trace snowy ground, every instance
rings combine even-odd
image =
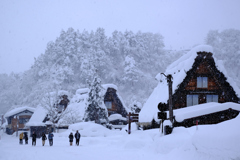
[[[198,126],[198,130],[195,126],[187,129],[181,127],[175,128],[172,134],[167,136],[162,136],[158,129],[143,131],[135,130],[133,125],[133,130],[131,135],[129,135],[124,131],[115,130],[115,131],[110,130],[92,123],[84,123],[72,125],[69,130],[59,133],[55,133],[54,144],[51,148],[47,142],[45,146],[41,146],[41,140],[37,138],[37,144],[35,147],[31,146],[31,138],[28,145],[19,145],[17,135],[10,136],[2,133],[0,143],[0,160],[37,160],[50,159],[63,160],[76,158],[81,159],[86,159],[90,160],[101,159],[106,160],[110,159],[151,160],[157,160],[161,159],[168,160],[177,160],[181,159],[188,160],[240,160],[240,116],[236,117],[238,118],[215,125]],[[80,146],[69,146],[68,138],[67,138],[70,132],[74,133],[78,129],[82,136],[80,142]]]

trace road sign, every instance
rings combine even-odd
[[[167,104],[165,103],[160,102],[158,105],[159,112],[160,110],[162,112],[167,110]]]
[[[158,112],[158,119],[166,120],[167,118],[167,113],[165,112]]]
[[[132,122],[138,122],[139,118],[139,114],[136,114],[130,113],[126,116],[128,116],[128,122],[130,118],[131,123]]]

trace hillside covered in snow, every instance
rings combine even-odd
[[[71,93],[70,99],[78,88],[87,88],[87,81],[92,80],[93,73],[97,70],[98,75],[102,80],[103,84],[109,83],[114,84],[118,87],[118,90],[127,106],[130,106],[135,104],[144,105],[144,104],[158,82],[154,78],[159,73],[164,72],[169,65],[181,56],[186,54],[188,50],[177,51],[167,50],[164,47],[164,39],[161,34],[148,33],[127,31],[124,32],[114,31],[110,37],[107,37],[103,28],[99,28],[95,31],[89,32],[85,30],[81,32],[70,28],[66,31],[62,31],[55,41],[49,42],[44,53],[34,59],[35,61],[31,68],[23,73],[0,74],[0,113],[3,114],[11,108],[26,105],[32,107],[36,107],[39,103],[45,93],[60,90],[65,90]],[[221,62],[229,76],[240,86],[240,62],[240,30],[229,29],[221,32],[217,31],[210,31],[206,37],[206,44],[213,46],[214,57]]]

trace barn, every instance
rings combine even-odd
[[[201,45],[197,46],[181,57],[176,61],[169,66],[163,74],[167,75],[171,74],[173,78],[173,86],[172,84],[173,91],[172,99],[173,107],[173,114],[175,117],[175,125],[179,125],[186,124],[185,127],[189,127],[195,125],[195,121],[199,119],[199,124],[213,124],[221,122],[228,119],[235,118],[239,113],[240,108],[239,101],[240,90],[237,85],[231,77],[229,77],[221,61],[215,60],[212,47],[207,45]],[[153,119],[157,119],[157,112],[159,112],[157,108],[158,103],[162,102],[168,104],[169,93],[168,88],[168,84],[166,78],[160,73],[155,77],[158,81],[158,85],[148,99],[142,109],[139,115],[140,121],[145,122],[149,122]],[[234,110],[230,108],[224,108],[220,111],[213,110],[209,110],[202,115],[199,115],[199,117],[188,117],[185,121],[187,122],[178,122],[177,114],[178,110],[182,110],[181,113],[188,112],[194,108],[195,111],[203,106],[200,104],[211,103],[209,102],[222,103],[231,102],[236,103],[239,108],[238,110],[236,106]]]

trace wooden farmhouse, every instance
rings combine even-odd
[[[25,125],[30,119],[33,114],[35,110],[35,108],[29,107],[20,107],[13,109],[7,112],[4,116],[7,121],[6,132],[8,134],[12,134],[17,131],[19,131],[28,130],[28,129]]]
[[[103,92],[104,98],[102,103],[105,104],[106,107],[108,111],[108,115],[109,123],[116,125],[117,128],[128,123],[126,119],[127,115],[130,110],[127,108],[118,92],[117,91],[117,86],[113,84],[104,84],[102,85],[103,89]],[[76,93],[71,100],[69,107],[74,110],[75,109],[79,116],[81,120],[84,120],[84,116],[85,110],[87,106],[87,102],[89,89],[88,88],[84,88],[82,89],[78,89],[76,92]]]
[[[166,75],[171,74],[173,78],[172,92],[173,114],[175,118],[174,126],[182,126],[189,127],[195,125],[196,123],[201,124],[215,124],[230,119],[234,118],[238,115],[240,110],[239,99],[240,91],[233,79],[229,77],[223,66],[222,62],[214,59],[213,51],[211,46],[203,45],[194,48],[186,54],[169,66],[164,74]],[[168,88],[168,84],[163,74],[159,73],[156,77],[159,83],[143,107],[142,111],[140,113],[140,121],[150,121],[154,118],[157,119],[156,113],[160,111],[156,108],[159,102],[168,104],[169,93]],[[189,112],[193,113],[183,118],[185,113]],[[225,103],[227,102],[234,102],[227,105],[221,105],[221,103]],[[207,105],[200,105],[212,102]],[[146,112],[149,111],[149,116]]]

